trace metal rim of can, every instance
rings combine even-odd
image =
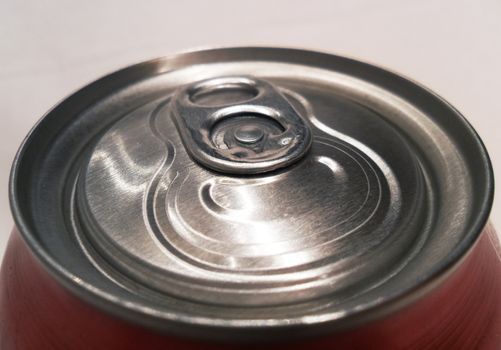
[[[175,66],[184,59],[191,60],[195,55],[207,53],[218,55],[228,51],[247,50],[247,51],[258,50],[266,55],[280,54],[284,56],[305,55],[306,59],[298,59],[303,63],[310,61],[328,61],[335,58],[363,68],[364,72],[381,76],[391,79],[396,79],[416,94],[421,94],[423,99],[446,106],[456,118],[455,122],[461,123],[475,144],[476,154],[483,165],[482,172],[484,178],[483,199],[477,210],[478,215],[472,220],[471,229],[458,246],[443,259],[441,265],[435,267],[425,279],[394,296],[370,305],[343,319],[341,324],[328,315],[309,324],[324,325],[326,329],[339,329],[352,326],[378,317],[412,302],[437,284],[457,267],[473,246],[488,219],[493,199],[494,188],[492,167],[485,147],[474,129],[460,113],[440,97],[422,86],[385,69],[350,59],[323,53],[290,49],[260,48],[224,48],[189,52],[136,64],[110,74],[82,88],[58,104],[44,116],[33,128],[23,142],[14,160],[9,183],[9,195],[11,207],[16,225],[34,253],[58,280],[77,294],[93,304],[138,323],[136,316],[148,314],[153,318],[138,321],[153,327],[164,329],[157,324],[154,310],[149,310],[139,305],[131,306],[113,296],[84,283],[62,266],[48,254],[38,240],[28,222],[25,206],[28,199],[22,198],[19,192],[20,180],[20,170],[31,142],[42,128],[46,128],[55,111],[70,105],[75,95],[90,94],[100,86],[106,86],[107,93],[123,83],[139,81],[144,73],[157,74],[172,68],[169,63]],[[189,324],[197,328],[207,325],[233,329],[257,329],[259,325],[247,322],[236,323],[219,320],[210,320],[198,319],[172,314],[170,319],[174,324],[166,328],[182,333],[187,331],[178,329],[181,324]],[[303,325],[286,321],[267,324],[267,328],[285,329]],[[208,332],[201,330],[200,334],[210,336]],[[123,81],[121,81],[121,76],[131,75]]]

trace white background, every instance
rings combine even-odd
[[[3,252],[12,223],[8,202],[7,185],[11,162],[20,143],[31,127],[51,106],[74,90],[109,72],[138,61],[193,48],[226,45],[262,45],[306,48],[352,56],[392,69],[422,83],[441,95],[458,108],[469,120],[480,134],[490,152],[499,184],[501,176],[501,1],[378,1],[186,1],[182,2],[154,1],[41,1],[17,1],[1,0],[0,5],[0,195],[0,257]],[[492,215],[496,226],[501,229],[500,205],[501,199],[498,193]]]

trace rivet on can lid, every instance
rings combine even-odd
[[[235,139],[240,142],[244,144],[254,144],[261,140],[264,135],[264,131],[257,125],[250,124],[252,125],[243,125],[239,127],[234,133]]]

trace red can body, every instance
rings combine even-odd
[[[440,285],[411,305],[384,318],[355,329],[289,343],[286,339],[279,343],[241,344],[218,343],[158,333],[114,317],[83,301],[60,285],[36,259],[17,230],[12,233],[2,266],[0,284],[0,342],[2,350],[23,350],[56,349],[74,350],[93,349],[97,350],[130,349],[239,349],[243,348],[326,349],[446,349],[465,350],[474,349],[493,350],[501,348],[501,260],[497,237],[491,226],[487,226],[476,245],[455,271]]]

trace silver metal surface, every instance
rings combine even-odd
[[[335,132],[328,134],[317,131],[312,148],[303,161],[279,173],[269,173],[253,177],[233,177],[208,171],[190,159],[169,116],[173,107],[167,100],[155,100],[127,114],[100,138],[80,176],[80,186],[77,190],[82,221],[94,223],[88,234],[97,248],[125,272],[145,284],[169,293],[206,302],[241,305],[285,304],[336,292],[352,294],[354,290],[362,290],[392,273],[407,259],[415,239],[420,236],[421,222],[414,222],[411,218],[423,216],[423,195],[414,195],[423,186],[414,158],[403,141],[383,124],[374,123],[374,131],[401,150],[396,158],[408,168],[399,184],[388,164],[376,154],[364,154],[358,142]],[[302,95],[290,92],[288,96],[304,113],[305,118],[313,119],[313,108]],[[359,110],[367,118],[378,118],[370,112]]]
[[[188,153],[202,164],[217,171],[247,175],[275,170],[291,164],[301,158],[308,150],[311,144],[311,133],[307,124],[273,85],[267,82],[248,77],[223,77],[196,83],[182,89],[174,94],[170,109]]]
[[[123,317],[163,330],[199,336],[238,339],[280,337],[293,326],[296,336],[335,330],[377,318],[409,303],[441,281],[470,250],[488,217],[493,191],[491,167],[486,153],[476,133],[452,107],[425,89],[397,75],[360,62],[336,56],[297,50],[262,48],[235,48],[194,52],[148,62],[119,71],[88,86],[66,99],[45,117],[26,140],[16,160],[11,180],[11,198],[16,223],[35,252],[63,283],[89,301]],[[282,139],[287,130],[294,130],[291,143],[278,144],[269,138]],[[251,90],[248,86],[265,86],[265,91]],[[293,148],[298,156],[287,158]],[[212,118],[219,113],[227,118]]]

